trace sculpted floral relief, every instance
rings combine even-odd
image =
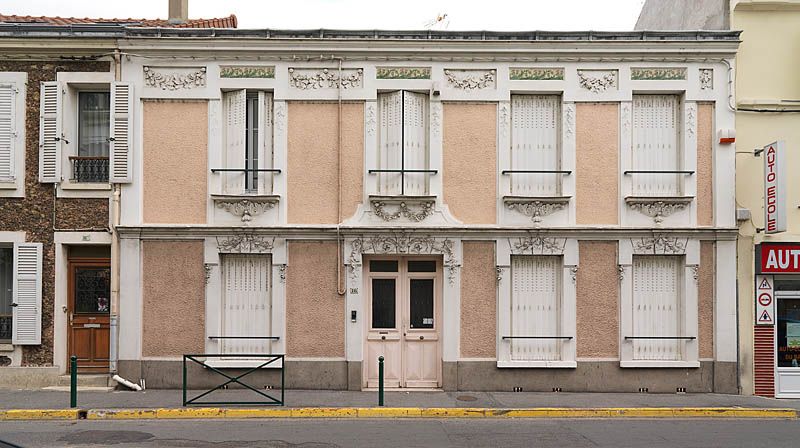
[[[453,70],[447,69],[444,73],[449,85],[454,88],[467,91],[471,91],[480,90],[488,88],[495,88],[496,76],[495,70]]]
[[[430,236],[417,236],[411,233],[401,232],[397,234],[368,236],[356,238],[351,243],[351,250],[348,260],[350,275],[353,280],[357,280],[362,264],[362,254],[390,254],[405,255],[440,254],[444,256],[444,266],[448,274],[448,279],[451,284],[455,282],[455,277],[460,264],[456,256],[453,241],[447,238],[438,238]]]
[[[363,73],[363,69],[345,69],[341,70],[341,80],[339,77],[339,70],[326,68],[322,69],[309,69],[289,68],[289,82],[291,87],[302,90],[313,90],[329,88],[333,89],[337,88],[346,89],[358,88],[362,87]]]
[[[248,233],[242,233],[233,235],[229,237],[216,237],[219,252],[224,253],[268,253],[272,251],[274,244],[275,238],[270,239],[252,234]]]
[[[190,89],[206,86],[206,68],[158,68],[146,66],[143,68],[145,85],[149,87],[172,91],[183,89]]]
[[[616,89],[617,85],[618,72],[615,70],[607,71],[585,70],[578,70],[579,85],[583,88],[593,93],[601,93],[612,88]]]

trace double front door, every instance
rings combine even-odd
[[[378,387],[378,356],[384,356],[384,385],[388,388],[441,388],[441,271],[439,259],[401,257],[390,259],[371,259],[366,262],[367,314],[366,318],[367,332],[364,366],[364,385],[369,388]]]
[[[73,355],[77,357],[79,372],[108,372],[109,364],[110,285],[110,270],[109,259],[81,259],[69,261],[69,291],[68,302],[69,324],[69,356]]]

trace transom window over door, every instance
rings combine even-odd
[[[272,193],[273,185],[273,174],[280,171],[273,168],[272,133],[272,112],[273,108],[272,93],[242,89],[223,93],[223,111],[225,119],[225,131],[224,168],[211,170],[223,174],[223,193],[232,195],[251,194],[267,195]]]
[[[271,353],[272,328],[271,323],[272,316],[271,285],[271,261],[269,255],[225,254],[222,258],[223,298],[222,296],[221,334],[218,339],[221,354],[266,354]]]
[[[511,334],[505,337],[510,344],[510,361],[552,361],[561,360],[561,347],[562,343],[560,326],[561,318],[561,281],[562,259],[557,256],[512,256]]]
[[[511,157],[511,169],[505,172],[511,176],[511,194],[515,196],[547,197],[560,195],[562,182],[561,147],[561,97],[557,95],[513,95],[511,100],[512,116]]]
[[[429,194],[430,176],[436,172],[430,169],[429,157],[428,128],[429,102],[427,94],[405,91],[378,94],[378,102],[380,121],[379,131],[378,168],[369,171],[378,176],[378,189],[377,194],[387,196],[403,195],[416,196]]]
[[[683,178],[685,173],[681,173],[680,126],[680,97],[676,95],[633,95],[632,159],[632,196],[673,197],[682,195]]]
[[[633,325],[633,335],[628,336],[633,345],[633,360],[683,360],[684,332],[684,307],[682,302],[683,256],[633,256],[633,305],[632,309]]]

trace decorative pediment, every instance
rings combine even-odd
[[[627,197],[625,200],[630,208],[654,219],[654,221],[658,226],[663,222],[664,218],[670,216],[675,213],[688,207],[693,199],[693,197],[667,197],[663,198],[657,197]]]
[[[613,88],[613,90],[617,88],[618,73],[617,70],[578,70],[577,73],[580,87],[593,93],[601,93]]]
[[[564,68],[509,68],[509,80],[564,80]]]
[[[376,79],[431,79],[431,67],[376,67]]]
[[[254,195],[250,196],[220,195],[212,195],[212,198],[217,208],[223,209],[235,216],[241,218],[241,221],[246,224],[250,222],[254,217],[262,214],[268,210],[274,208],[279,201],[279,196],[273,195]]]
[[[226,237],[216,237],[219,253],[270,253],[273,249],[275,238],[270,239],[252,234],[248,233],[241,233]]]
[[[496,85],[496,74],[495,70],[464,70],[446,69],[444,73],[449,86],[456,89],[467,91],[475,91],[489,88],[494,89]]]
[[[147,87],[155,88],[172,91],[184,89],[192,89],[206,86],[206,67],[201,67],[185,68],[181,67],[159,68],[155,67],[143,66],[144,82]]]
[[[220,78],[256,78],[273,79],[275,76],[275,66],[220,66]]]
[[[452,284],[455,280],[455,276],[460,263],[456,256],[453,241],[445,237],[439,238],[427,235],[418,235],[407,232],[401,232],[385,235],[374,235],[355,238],[350,244],[351,249],[348,262],[351,279],[357,280],[362,263],[362,254],[429,255],[439,254],[444,256],[443,264],[448,273],[448,279]]]
[[[653,237],[637,239],[631,239],[633,250],[635,255],[684,255],[686,251],[688,242],[688,238],[671,237],[666,235],[654,235]]]
[[[631,69],[631,80],[685,80],[687,77],[687,69],[684,67],[649,68],[648,68],[636,67]]]
[[[322,69],[311,69],[289,68],[289,85],[293,88],[304,90],[333,89],[339,88],[346,89],[361,88],[363,84],[363,69],[342,69],[340,78],[340,70],[324,68]]]
[[[511,253],[517,255],[563,255],[566,244],[566,238],[547,237],[542,235],[531,235],[531,236],[519,238],[509,238]]]
[[[565,209],[569,203],[570,197],[528,197],[506,196],[504,199],[504,203],[509,210],[513,210],[532,219],[535,227],[541,224],[543,217],[547,216],[557,211]]]

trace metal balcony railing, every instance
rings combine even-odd
[[[81,183],[107,183],[109,179],[109,157],[80,156],[69,156],[72,167],[72,176],[71,181]]]
[[[12,325],[13,319],[12,315],[0,315],[0,341],[5,340],[12,340]]]

